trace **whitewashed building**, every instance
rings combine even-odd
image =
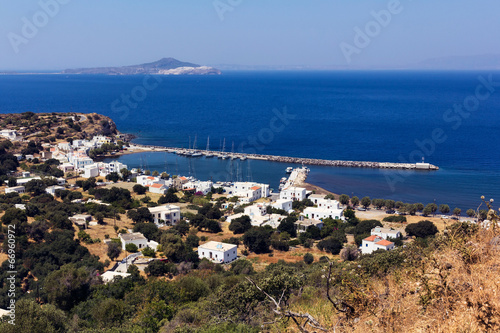
[[[10,187],[5,189],[5,194],[12,193],[16,193],[21,194],[25,193],[25,187],[23,186],[13,186],[15,187]]]
[[[306,220],[299,220],[294,223],[296,228],[297,232],[307,232],[307,231],[309,228],[314,226],[320,229],[322,229],[323,225],[323,222],[321,221],[309,219],[304,219]]]
[[[58,166],[58,170],[59,169],[66,173],[67,172],[74,171],[75,168],[73,164],[71,163],[63,163]]]
[[[135,244],[139,250],[143,249],[147,247],[148,247],[148,241],[146,237],[141,233],[139,232],[134,232],[136,233],[119,234],[119,237],[122,243],[122,250],[126,250],[126,245],[129,244]]]
[[[395,247],[394,243],[384,239],[381,237],[376,235],[372,235],[362,240],[361,250],[362,254],[370,254],[375,251],[379,249],[387,250],[391,250]]]
[[[102,177],[110,174],[111,173],[115,172],[121,175],[121,174],[120,170],[124,169],[128,169],[127,165],[117,161],[113,161],[108,163],[102,163],[104,162],[99,163],[99,171]]]
[[[137,184],[139,184],[143,186],[150,186],[154,184],[161,184],[165,185],[165,180],[159,177],[143,175],[139,176],[137,176],[136,179]]]
[[[237,245],[218,242],[210,241],[198,247],[198,254],[200,259],[205,258],[212,261],[216,263],[228,263],[233,261],[237,259]]]
[[[146,185],[146,186],[149,190],[149,192],[154,193],[161,194],[165,194],[169,188],[162,184],[153,184],[151,185]]]
[[[213,182],[211,181],[207,181],[193,180],[181,185],[184,190],[190,189],[194,189],[194,192],[200,192],[204,195],[208,194],[211,190],[213,186]]]
[[[4,129],[5,130],[0,130],[0,136],[4,137],[10,140],[15,140],[17,136],[17,132],[16,130],[12,130]]]
[[[322,196],[313,194],[309,198],[315,206],[305,208],[303,214],[308,218],[319,220],[327,218],[338,219],[344,219],[343,214],[343,209],[338,201],[330,199],[326,199]]]
[[[58,143],[58,144],[57,148],[64,151],[69,151],[71,148],[71,146],[69,142],[62,142]]]
[[[301,201],[306,198],[306,189],[304,188],[291,186],[282,190],[280,193],[280,199],[296,201]]]
[[[250,182],[235,182],[231,187],[229,194],[239,197],[241,201],[246,202],[251,202],[259,199],[263,197],[269,197],[270,193],[269,185],[260,183]]]
[[[55,192],[58,190],[65,190],[65,187],[57,185],[53,185],[55,186],[50,186],[45,189],[45,192],[54,196],[55,196]]]
[[[180,215],[181,215],[179,206],[171,205],[163,205],[165,206],[150,207],[148,208],[154,219],[154,223],[161,226],[164,225],[174,225],[178,223],[180,219]]]
[[[376,227],[371,230],[371,235],[382,237],[383,239],[387,239],[391,238],[395,239],[397,238],[401,238],[402,235],[400,231],[388,228],[378,227]]]
[[[97,164],[92,164],[84,167],[84,172],[82,176],[82,177],[86,178],[97,177],[99,176],[99,168]]]
[[[282,199],[278,199],[278,200],[272,203],[271,205],[273,208],[285,210],[287,212],[289,212],[293,210],[292,207],[292,200]]]
[[[117,272],[108,270],[109,271],[107,271],[101,275],[100,275],[104,283],[106,284],[110,282],[112,282],[116,279],[115,278],[121,277],[119,278],[125,278],[131,275],[130,273]]]

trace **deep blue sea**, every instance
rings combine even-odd
[[[115,121],[120,131],[137,135],[136,143],[183,147],[192,146],[195,141],[197,148],[205,149],[210,136],[210,149],[220,149],[225,139],[225,150],[315,158],[395,162],[424,160],[440,167],[438,172],[373,170],[369,169],[317,167],[312,165],[308,181],[332,191],[351,195],[389,198],[410,202],[427,202],[445,203],[465,209],[476,208],[482,195],[500,200],[500,72],[433,72],[371,71],[367,72],[226,72],[220,76],[175,76],[161,77],[80,75],[0,75],[0,113],[35,112],[95,112],[109,116]],[[288,165],[261,161],[230,162],[213,159],[188,159],[163,153],[145,153],[119,157],[131,167],[140,166],[155,170],[219,180],[251,180],[269,182],[276,188]],[[492,81],[490,85],[481,82]]]

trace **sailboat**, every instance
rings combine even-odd
[[[205,153],[205,157],[210,158],[214,156],[210,151],[209,148],[209,135],[207,138],[207,145]]]
[[[193,154],[192,152],[191,157],[201,157],[203,154],[199,152],[196,151],[196,141],[197,137],[196,135],[194,140],[193,147]]]
[[[234,140],[232,143],[231,157],[231,161],[232,160],[239,158],[235,155],[234,154]]]
[[[228,156],[224,153],[225,147],[225,137],[224,139],[222,148],[221,153],[221,154],[222,155],[218,156],[224,160],[228,158]]]

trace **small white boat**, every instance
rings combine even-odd
[[[287,167],[286,169],[286,173],[292,173],[293,169],[293,167]]]
[[[280,181],[281,185],[282,184],[286,183],[287,179],[286,177],[282,177]]]
[[[243,161],[247,159],[247,157],[245,156],[243,156],[239,158],[241,159],[239,160]]]

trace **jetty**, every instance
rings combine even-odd
[[[293,164],[312,165],[336,167],[351,167],[362,168],[385,169],[425,170],[439,170],[439,167],[431,164],[422,162],[416,163],[375,162],[371,161],[358,161],[336,160],[331,160],[307,158],[282,156],[258,154],[253,154],[232,152],[222,153],[217,151],[189,149],[184,148],[168,147],[155,146],[135,144],[131,144],[129,148],[147,149],[155,151],[163,151],[180,155],[191,156],[195,155],[196,156],[204,155],[208,157],[214,156],[217,157],[222,154],[228,158],[233,159],[250,159],[276,162]]]

